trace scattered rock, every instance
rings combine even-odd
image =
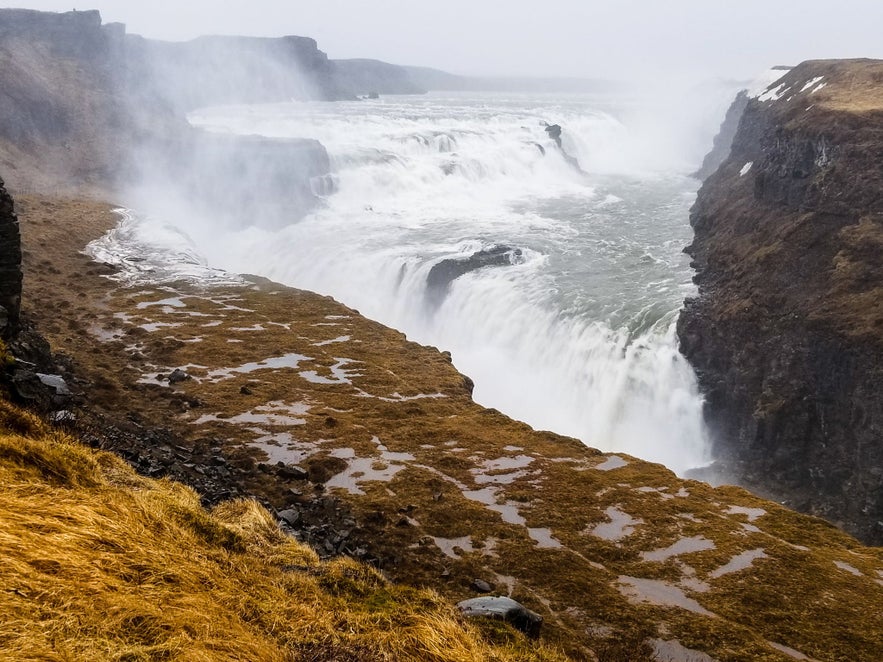
[[[177,367],[168,377],[169,384],[173,384],[180,383],[184,381],[192,379],[192,377],[185,371]]]
[[[303,480],[307,479],[309,475],[307,471],[297,465],[287,464],[280,461],[276,466],[276,472],[277,477],[288,480]]]
[[[278,517],[286,523],[291,526],[295,526],[301,518],[300,514],[297,510],[293,509],[288,509],[278,512]]]
[[[243,385],[240,389],[240,394],[247,395],[252,395],[253,391],[247,386]]]
[[[472,581],[470,585],[471,589],[479,593],[488,593],[492,592],[493,588],[489,583],[481,579],[477,578]]]
[[[500,596],[496,597],[483,597],[466,600],[456,604],[465,617],[474,618],[491,618],[505,621],[532,638],[538,638],[543,622],[542,616],[526,608],[511,598]]]
[[[76,423],[76,415],[70,411],[66,410],[61,410],[50,413],[50,421],[55,425],[61,426],[72,425]]]
[[[70,396],[71,392],[64,379],[59,375],[55,375],[36,373],[37,377],[43,385],[54,391],[55,394],[61,396]]]

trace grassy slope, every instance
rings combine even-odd
[[[19,199],[29,278],[25,299],[43,304],[30,310],[56,347],[64,348],[88,382],[90,397],[121,414],[127,412],[176,431],[188,448],[207,439],[222,446],[230,464],[247,467],[248,489],[282,508],[291,489],[311,495],[315,488],[303,480],[268,479],[255,464],[267,460],[261,449],[306,456],[302,461],[320,483],[351,471],[352,486],[326,485],[325,493],[349,504],[360,535],[393,578],[408,585],[430,587],[455,600],[474,596],[468,585],[477,576],[547,617],[543,637],[583,660],[590,648],[609,660],[637,659],[617,647],[656,638],[673,639],[722,661],[789,659],[768,642],[781,643],[820,660],[880,660],[883,646],[877,634],[883,625],[883,550],[865,548],[835,528],[739,490],[680,480],[662,467],[625,457],[625,465],[607,472],[597,467],[610,458],[575,441],[537,431],[472,402],[457,371],[438,351],[407,342],[401,334],[370,321],[330,299],[267,282],[204,290],[187,286],[127,287],[99,276],[106,272],[75,251],[107,214],[106,207],[81,201]],[[681,591],[714,615],[703,615],[631,594],[628,578],[647,580],[664,592]],[[208,373],[291,353],[311,356],[296,369],[262,370],[214,381]],[[640,521],[614,542],[592,533],[613,506]],[[715,548],[678,554],[660,563],[643,555],[696,536],[711,541]],[[467,497],[467,491],[493,487],[497,506],[518,510],[526,525],[505,523],[498,512]],[[269,420],[256,429],[250,417],[299,403],[309,405],[301,423]],[[326,376],[341,356],[351,358],[351,382],[315,384],[302,376],[310,371]],[[150,374],[188,365],[193,379],[172,387],[149,379]],[[766,556],[740,572],[717,575],[735,556],[762,548]],[[386,480],[361,475],[340,458],[354,456],[378,470],[395,469]],[[562,547],[539,547],[526,527],[546,528]],[[522,470],[505,469],[505,463],[519,458],[530,463]],[[440,394],[445,397],[399,400],[394,395]],[[346,333],[351,341],[321,344]],[[449,554],[438,545],[461,541]],[[391,452],[404,455],[382,456],[379,441]],[[758,509],[756,518],[738,509]]]
[[[504,632],[505,645],[488,645],[473,626],[461,622],[451,606],[431,591],[392,586],[371,568],[346,559],[322,563],[310,549],[283,536],[268,513],[251,501],[226,502],[209,513],[201,508],[196,494],[179,484],[142,478],[113,455],[91,451],[66,435],[49,429],[33,416],[0,401],[0,554],[4,560],[0,567],[0,657],[5,660],[553,660],[564,659],[544,646],[529,644],[515,632]]]

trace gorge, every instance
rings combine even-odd
[[[118,56],[74,44],[130,38],[86,11],[84,17],[26,14],[30,31],[0,29],[1,74],[17,84],[0,86],[0,164],[16,203],[0,193],[0,304],[15,321],[22,264],[22,319],[49,339],[58,359],[42,368],[73,391],[64,412],[51,402],[42,419],[13,407],[10,375],[34,357],[3,364],[5,398],[0,398],[0,518],[3,523],[0,613],[14,615],[0,637],[0,651],[9,659],[220,658],[338,660],[879,660],[883,655],[883,551],[776,501],[821,513],[873,543],[879,431],[880,196],[878,62],[808,62],[747,103],[729,156],[703,186],[692,214],[698,293],[681,252],[696,184],[686,176],[655,177],[635,172],[652,160],[605,161],[628,150],[611,115],[571,106],[561,139],[593,138],[591,151],[570,144],[593,185],[542,141],[546,130],[523,120],[549,114],[548,104],[502,112],[495,98],[480,132],[462,118],[476,107],[455,95],[452,114],[433,95],[373,103],[345,100],[317,107],[306,120],[286,105],[190,114],[200,126],[285,121],[298,135],[204,135],[183,120],[193,101],[149,92],[150,105],[118,77],[102,77]],[[645,448],[683,441],[685,428],[669,425],[671,411],[699,424],[699,398],[686,388],[657,410],[647,405],[689,371],[674,343],[672,327],[684,294],[693,294],[677,324],[682,347],[698,371],[720,473],[776,497],[770,501],[733,486],[713,487],[617,448],[602,452],[572,437],[536,429],[473,400],[473,374],[460,374],[462,352],[424,345],[330,297],[276,282],[299,270],[323,267],[351,277],[346,289],[423,304],[432,269],[439,284],[435,312],[477,327],[526,291],[491,288],[521,282],[546,284],[543,268],[563,255],[615,284],[633,273],[662,275],[600,297],[606,316],[562,327],[584,343],[624,326],[621,345],[597,344],[601,378],[615,371],[636,398],[593,409],[588,421],[635,421]],[[449,604],[487,592],[516,600],[544,619],[538,641],[503,623],[466,622]],[[495,321],[517,341],[513,364],[585,366],[565,353],[562,331],[534,364],[520,349],[539,308],[529,299],[520,316]],[[410,256],[346,252],[366,227],[413,250]],[[413,198],[451,204],[428,249],[416,239],[442,204],[414,208]],[[269,244],[256,269],[276,268],[271,281],[231,262]],[[595,244],[608,248],[587,260],[591,231],[627,226],[644,242],[611,231]],[[510,205],[512,182],[543,192],[533,207]],[[341,127],[372,124],[383,140],[349,143]],[[203,208],[173,217],[181,191],[200,188]],[[154,178],[136,201],[119,179],[140,171]],[[302,220],[290,224],[252,199],[271,198]],[[554,399],[575,389],[551,379],[540,384]],[[259,43],[296,44],[314,58],[315,41],[291,38]],[[152,222],[141,213],[140,200],[161,212]],[[219,241],[207,260],[200,234]],[[315,56],[321,84],[331,61]]]

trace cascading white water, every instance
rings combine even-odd
[[[691,240],[687,216],[698,183],[683,175],[689,164],[648,131],[636,131],[598,99],[487,95],[435,95],[394,100],[217,108],[193,114],[190,122],[209,130],[279,137],[308,137],[320,140],[331,154],[339,188],[318,211],[286,227],[263,227],[254,210],[243,210],[251,225],[219,231],[207,220],[166,209],[160,219],[186,233],[210,265],[237,272],[257,273],[291,285],[329,294],[417,340],[451,351],[458,369],[475,379],[475,399],[538,427],[574,436],[604,450],[625,452],[663,463],[679,472],[708,461],[701,409],[692,371],[677,351],[673,325],[684,297],[692,292],[688,260],[680,251]],[[463,258],[496,244],[521,249],[519,263],[476,270],[455,279],[439,305],[429,302],[426,279],[434,263],[454,257]],[[564,150],[579,161],[580,170],[572,166],[544,130],[542,120],[562,125]],[[149,235],[150,220],[144,220],[139,237]]]

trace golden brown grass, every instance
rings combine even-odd
[[[46,428],[38,419],[5,403],[0,405],[0,556],[0,615],[0,659],[11,660],[558,660],[564,657],[511,631],[504,646],[489,643],[434,592],[392,585],[373,569],[345,558],[321,563],[312,550],[284,536],[264,508],[245,500],[221,504],[210,513],[201,508],[196,494],[180,484],[141,478],[115,456],[90,450],[69,437]]]

